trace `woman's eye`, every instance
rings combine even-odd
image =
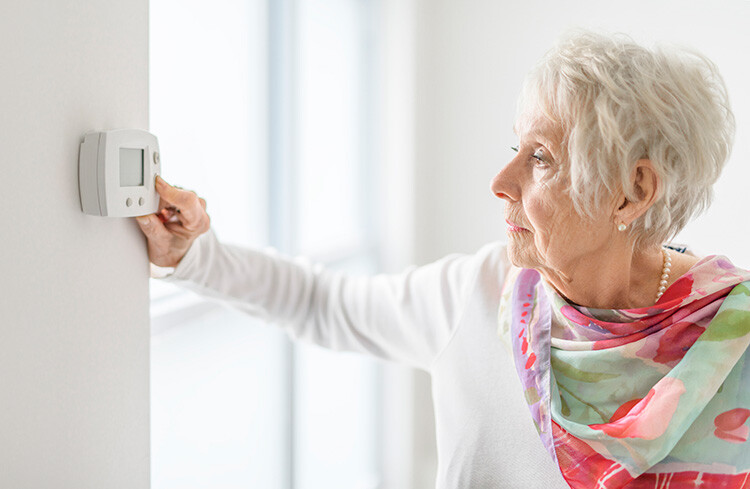
[[[546,158],[543,152],[544,151],[538,150],[533,154],[532,153],[532,157],[544,163],[547,163]]]
[[[549,164],[549,162],[543,150],[541,148],[537,150],[530,156],[535,159],[540,163],[544,164],[545,165]],[[516,152],[519,152],[520,150],[518,146],[511,146],[511,149]]]

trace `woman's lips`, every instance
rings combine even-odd
[[[505,223],[506,222],[508,226],[508,231],[511,232],[517,232],[515,233],[527,231],[528,233],[528,230],[524,228],[519,226],[512,222],[506,219]]]

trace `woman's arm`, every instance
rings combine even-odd
[[[451,255],[429,265],[411,268],[400,274],[357,277],[327,270],[304,259],[285,257],[273,251],[265,252],[221,244],[211,232],[195,241],[169,279],[204,296],[216,298],[250,314],[281,324],[293,337],[332,349],[361,352],[427,369],[449,341],[454,331],[471,286],[487,251],[472,255]]]
[[[427,369],[448,343],[454,333],[468,295],[480,269],[493,261],[485,259],[498,245],[489,245],[475,255],[451,255],[424,267],[412,268],[398,275],[380,275],[373,277],[356,277],[326,270],[303,259],[292,259],[273,252],[264,252],[221,244],[209,230],[209,219],[204,201],[195,194],[169,185],[157,177],[157,189],[162,199],[159,213],[136,218],[148,241],[149,257],[152,263],[164,267],[176,267],[174,274],[168,278],[202,295],[222,300],[248,313],[282,324],[293,337],[333,349],[361,352]]]

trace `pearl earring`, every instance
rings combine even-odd
[[[618,225],[618,231],[620,231],[621,232],[626,230],[627,226],[626,224],[622,223]]]

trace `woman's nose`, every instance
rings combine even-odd
[[[520,187],[513,177],[512,168],[512,162],[509,163],[492,179],[490,188],[494,195],[495,195],[499,198],[509,201],[517,201],[520,197]]]

